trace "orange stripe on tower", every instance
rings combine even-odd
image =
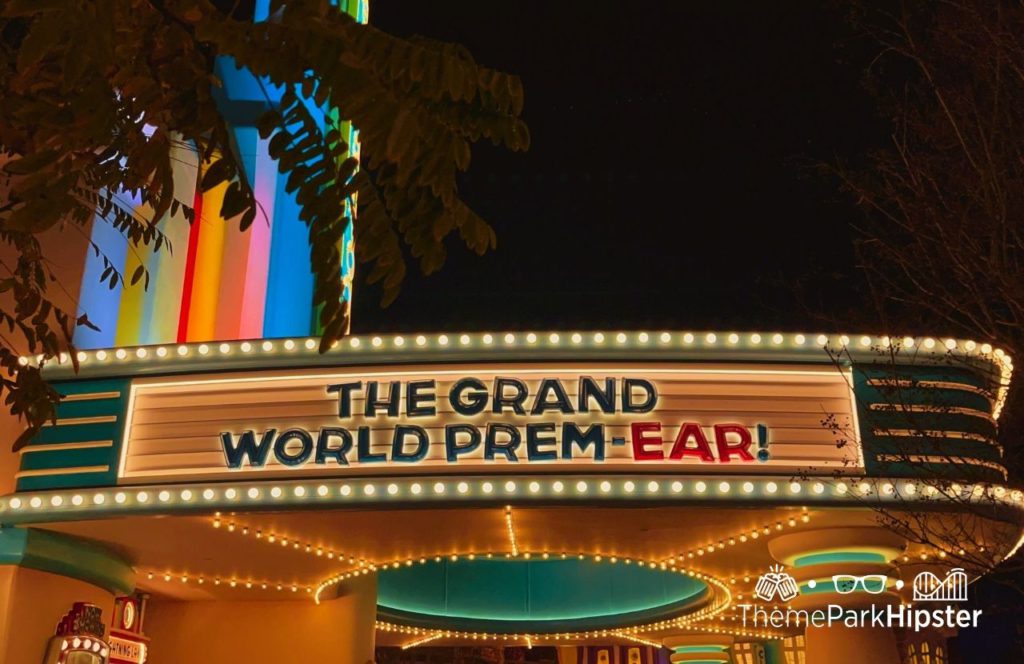
[[[188,342],[199,341],[208,341],[216,339],[216,327],[226,230],[227,222],[219,215],[228,183],[222,183],[203,194],[202,209],[202,221],[195,256],[195,264],[188,316],[187,338]]]

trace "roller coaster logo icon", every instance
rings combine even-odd
[[[929,571],[925,571],[918,574],[913,581],[913,601],[940,601],[945,602],[960,601],[967,601],[967,593],[968,579],[966,574],[962,568],[954,568],[948,571],[944,579],[940,579],[937,575]]]
[[[760,576],[755,586],[754,593],[755,597],[766,602],[772,601],[777,595],[779,600],[784,602],[793,599],[800,593],[795,579],[789,574],[783,571],[782,565],[775,565],[770,568],[768,572]]]
[[[929,571],[924,571],[916,575],[913,582],[913,600],[921,602],[967,602],[968,577],[962,568],[953,568],[946,573],[944,579]],[[781,565],[774,565],[758,579],[754,589],[754,596],[762,601],[769,602],[775,599],[786,602],[798,596],[800,591],[796,581]],[[860,577],[839,574],[833,576],[834,589],[841,594],[850,594],[860,585],[864,591],[874,595],[884,592],[888,587],[886,575],[871,575]],[[894,587],[898,590],[903,587],[903,581],[897,580]],[[807,584],[810,589],[816,587],[817,583],[813,579]]]

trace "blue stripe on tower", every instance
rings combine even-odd
[[[97,215],[92,226],[91,241],[98,249],[100,256],[90,250],[87,255],[82,280],[82,286],[79,294],[78,315],[87,315],[91,323],[100,329],[94,330],[84,326],[75,327],[74,342],[81,349],[109,348],[114,346],[123,287],[119,285],[112,289],[100,279],[106,268],[104,255],[117,270],[123,270],[127,255],[127,240],[118,230]]]

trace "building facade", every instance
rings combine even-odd
[[[997,349],[970,341],[781,333],[597,332],[549,331],[349,337],[322,355],[313,336],[80,350],[77,374],[67,361],[44,369],[64,396],[56,420],[22,451],[13,491],[0,498],[8,648],[45,649],[43,634],[24,644],[25,622],[51,627],[78,602],[91,603],[116,620],[115,602],[131,601],[145,618],[144,652],[152,662],[315,658],[365,663],[379,646],[501,645],[558,646],[561,662],[650,658],[651,647],[675,662],[775,662],[900,661],[902,653],[941,652],[944,637],[973,623],[942,624],[932,610],[963,612],[974,547],[1007,557],[1019,546],[1022,493],[1006,485],[993,435],[1012,365]],[[973,523],[986,537],[960,543],[964,551],[912,542],[889,523],[903,514],[956,533]],[[888,610],[885,627],[867,614]],[[869,617],[849,624],[849,612]]]

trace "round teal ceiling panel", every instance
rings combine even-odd
[[[711,597],[706,582],[680,573],[637,565],[601,563],[588,559],[459,559],[454,561],[447,559],[389,570],[380,574],[378,580],[378,616],[383,620],[400,624],[437,629],[507,633],[527,632],[546,633],[616,628],[665,619],[698,609]]]

